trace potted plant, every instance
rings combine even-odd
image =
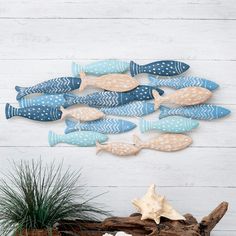
[[[12,168],[1,180],[0,185],[0,227],[1,235],[8,235],[12,233],[17,236],[60,236],[60,232],[56,229],[56,223],[63,219],[72,219],[74,218],[87,221],[98,220],[99,215],[107,215],[107,212],[91,205],[91,201],[95,197],[85,200],[86,194],[83,190],[84,186],[78,186],[78,182],[80,175],[80,171],[72,171],[68,169],[64,172],[62,171],[63,167],[62,163],[56,166],[54,162],[49,164],[43,165],[41,159],[39,161],[22,161],[19,163],[13,163]]]

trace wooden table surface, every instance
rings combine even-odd
[[[149,184],[156,183],[161,194],[166,195],[170,202],[182,213],[190,212],[199,218],[207,214],[220,202],[224,200],[231,204],[228,213],[215,229],[213,236],[236,236],[236,115],[236,4],[235,0],[131,0],[127,1],[123,0],[55,0],[45,1],[23,0],[0,0],[0,104],[1,108],[0,119],[0,171],[10,169],[9,160],[32,159],[41,158],[45,161],[55,160],[59,162],[64,159],[64,167],[83,168],[82,182],[87,184],[92,194],[108,192],[95,201],[103,203],[116,215],[125,216],[134,211],[130,201],[144,194]],[[220,84],[220,88],[215,92],[210,102],[228,107],[232,112],[231,116],[220,120],[208,122],[201,121],[198,129],[190,133],[194,141],[191,147],[183,151],[174,153],[166,153],[144,150],[136,157],[119,158],[106,153],[95,155],[95,148],[80,148],[62,144],[52,148],[48,146],[47,137],[49,129],[62,134],[64,127],[64,122],[45,124],[18,118],[6,120],[4,113],[5,103],[9,102],[17,107],[15,85],[29,86],[51,78],[71,75],[71,62],[75,61],[84,64],[98,60],[110,58],[133,60],[143,63],[161,59],[176,59],[188,63],[191,67],[187,74],[204,77]],[[140,134],[138,127],[134,132],[111,136],[110,140],[121,140],[130,142],[133,133]],[[137,78],[144,81],[145,74]],[[148,138],[151,134],[144,134],[143,139]],[[158,117],[159,111],[153,116]]]

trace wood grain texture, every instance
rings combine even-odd
[[[176,1],[154,0],[112,0],[103,0],[99,1],[91,0],[53,0],[43,3],[31,0],[0,0],[0,142],[0,156],[1,160],[0,171],[10,169],[9,160],[29,159],[41,157],[45,161],[64,159],[65,167],[83,168],[82,181],[86,182],[93,195],[105,192],[97,201],[105,204],[115,215],[124,216],[135,211],[130,203],[133,198],[144,194],[147,186],[152,183],[156,183],[161,194],[166,195],[171,204],[182,213],[190,212],[199,219],[224,200],[229,202],[229,211],[215,229],[212,236],[231,236],[236,235],[235,219],[236,215],[235,193],[236,194],[235,174],[236,160],[236,102],[235,98],[236,58],[236,5],[234,0],[180,0]],[[188,134],[194,139],[190,148],[176,153],[162,153],[151,150],[142,150],[139,156],[122,159],[106,153],[96,156],[94,148],[79,148],[61,144],[54,148],[48,147],[47,138],[49,129],[59,133],[64,132],[64,123],[60,121],[47,125],[22,119],[5,120],[4,109],[6,101],[16,105],[14,85],[29,86],[56,77],[71,75],[71,60],[84,65],[97,60],[113,58],[145,64],[155,60],[176,59],[183,61],[191,66],[186,75],[200,76],[217,82],[220,86],[208,102],[225,106],[233,111],[231,116],[211,122],[202,121],[197,131]],[[139,134],[138,128],[124,135],[110,135],[109,141],[131,142],[133,133]],[[145,75],[138,75],[138,81],[147,82]],[[147,140],[156,134],[142,135],[142,140]],[[172,89],[165,89],[166,94],[174,93]],[[158,110],[152,117],[154,118],[160,114]],[[139,122],[135,119],[131,119],[135,123]]]

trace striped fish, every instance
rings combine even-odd
[[[149,81],[150,81],[149,85],[152,86],[166,87],[170,87],[175,89],[179,89],[187,87],[202,87],[212,91],[218,88],[219,86],[218,84],[212,81],[197,77],[191,77],[193,76],[185,77],[179,77],[167,79],[161,79],[157,78],[154,76],[148,76]]]
[[[36,85],[29,87],[22,87],[16,86],[15,89],[18,93],[16,99],[19,100],[23,97],[29,94],[36,93],[54,94],[70,92],[71,91],[79,88],[81,84],[81,79],[76,77],[61,77],[59,78],[53,79],[45,81]]]
[[[103,118],[105,119],[100,119],[95,121],[83,122],[84,123],[76,122],[71,120],[67,120],[65,121],[67,126],[65,130],[65,134],[72,132],[80,130],[85,131],[93,131],[106,134],[114,134],[123,133],[131,130],[135,128],[136,126],[137,125],[132,122],[120,119],[115,119]]]
[[[175,76],[181,74],[187,70],[188,70],[190,66],[182,62],[170,60],[166,60],[164,61],[157,61],[149,64],[143,65],[139,65],[132,61],[130,63],[130,70],[131,76],[134,76],[141,73],[146,73],[154,75],[167,76]]]
[[[223,107],[209,104],[200,104],[202,105],[197,105],[181,107],[177,108],[171,108],[164,106],[160,106],[160,113],[159,118],[161,119],[168,116],[174,116],[179,115],[177,116],[182,116],[199,120],[211,120],[220,118],[230,114],[230,110],[227,109]]]
[[[113,92],[109,91],[99,92],[94,93],[84,96],[79,96],[72,94],[65,94],[64,97],[66,101],[64,105],[64,107],[68,107],[75,104],[85,104],[94,107],[113,107],[126,104],[131,102],[136,101],[150,100],[154,98],[152,92],[154,90],[155,90],[161,95],[165,92],[157,87],[153,87],[144,85],[141,85],[136,88],[130,91],[126,92]]]

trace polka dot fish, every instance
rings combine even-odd
[[[80,96],[73,94],[65,94],[64,97],[65,101],[64,107],[68,107],[75,104],[85,104],[94,107],[114,107],[126,104],[131,102],[136,101],[150,100],[154,98],[151,90],[155,90],[161,95],[165,92],[157,87],[153,87],[144,85],[139,85],[139,86],[132,90],[127,92],[110,92],[112,91],[97,92],[84,96]]]
[[[152,86],[166,87],[170,87],[175,89],[179,89],[187,87],[202,87],[212,91],[218,88],[219,86],[218,84],[212,81],[197,77],[190,77],[192,76],[184,77],[179,77],[167,79],[160,79],[153,76],[148,76],[149,81],[150,81],[149,85]]]
[[[60,77],[62,78],[51,79],[30,87],[22,87],[16,86],[15,89],[18,93],[16,99],[19,100],[23,97],[29,94],[36,93],[54,94],[70,92],[71,91],[79,88],[81,84],[81,79],[76,77]]]
[[[50,146],[54,146],[59,143],[65,143],[78,146],[81,147],[88,147],[95,146],[96,144],[96,142],[98,142],[102,143],[108,140],[108,136],[107,135],[96,132],[88,131],[81,131],[73,132],[68,134],[60,135],[53,133],[55,132],[49,131],[48,137],[48,141]]]
[[[199,122],[195,120],[189,119],[191,118],[186,118],[179,116],[170,116],[172,117],[167,117],[157,121],[149,121],[142,119],[140,121],[140,130],[142,133],[147,132],[153,130],[157,130],[162,132],[173,133],[182,133],[190,131],[193,129],[198,127],[199,126]]]
[[[66,126],[65,133],[68,133],[80,130],[96,131],[96,132],[108,134],[117,134],[127,132],[135,128],[136,126],[137,125],[132,122],[120,119],[104,118],[105,119],[101,119],[94,121],[85,122],[83,123],[77,122],[70,120],[66,120]]]
[[[132,61],[130,63],[130,70],[131,76],[134,76],[141,73],[145,73],[154,75],[167,76],[175,76],[181,74],[189,69],[190,66],[182,62],[170,60],[167,60],[163,61],[157,61],[149,64],[143,65],[139,65]]]
[[[165,117],[172,116],[182,116],[199,120],[211,120],[221,118],[226,116],[230,114],[230,110],[227,109],[223,107],[209,104],[200,104],[202,105],[187,106],[185,107],[171,108],[164,106],[160,106],[160,113],[159,118],[161,119]]]

